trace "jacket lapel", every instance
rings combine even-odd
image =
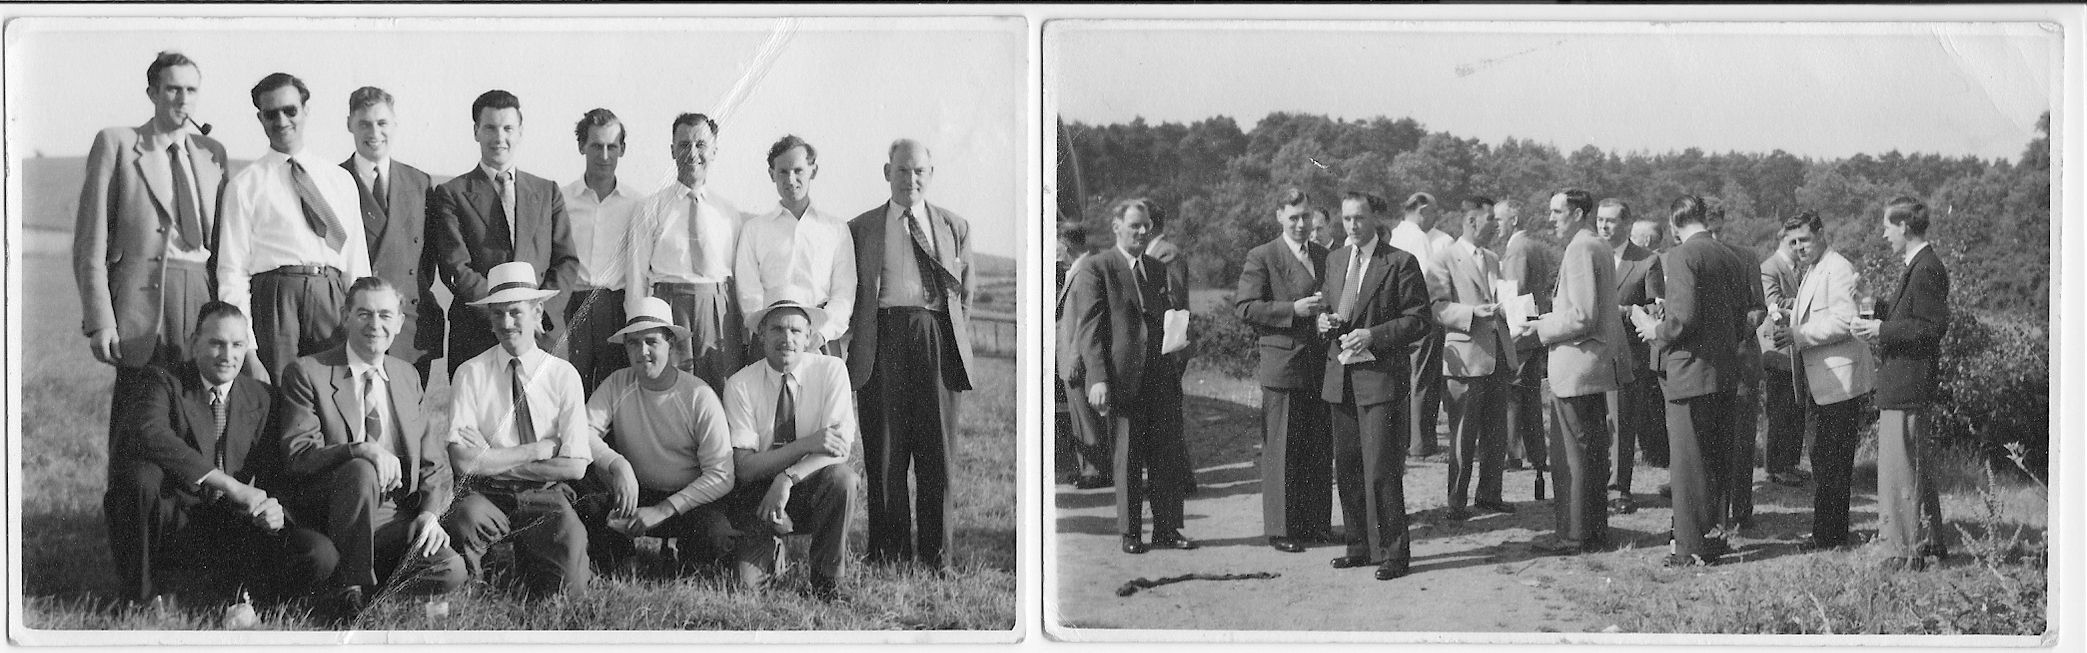
[[[1384,283],[1388,275],[1389,244],[1385,242],[1383,238],[1379,238],[1373,250],[1369,252],[1362,283],[1359,289],[1357,304],[1355,311],[1357,315],[1364,314],[1372,299],[1377,293],[1378,287]]]
[[[257,385],[258,381],[247,380],[242,377],[233,383],[230,394],[226,434],[226,468],[248,482],[252,482],[259,470],[247,470],[249,455],[255,444],[250,437],[261,432],[261,427],[267,416]]]
[[[389,221],[387,215],[376,200],[371,187],[365,183],[353,165],[353,157],[341,163],[343,168],[348,171],[358,190],[359,203],[363,218],[366,238],[369,243],[381,243]],[[373,259],[378,253],[377,247],[371,246],[369,253]]]
[[[856,240],[858,270],[873,271],[869,274],[858,274],[858,284],[868,284],[868,297],[875,298],[881,294],[882,274],[885,252],[886,226],[890,219],[891,204],[889,200],[873,214],[873,219],[867,220],[863,228],[865,237]],[[875,315],[874,307],[870,307],[863,314]]]
[[[147,144],[148,138],[145,130],[139,129],[138,139],[134,146],[136,164],[139,174],[145,181],[153,201],[159,209],[163,223],[172,220],[173,211],[169,210],[174,197],[170,186],[172,174],[165,151],[152,150]]]
[[[504,210],[501,204],[497,189],[481,167],[475,164],[467,176],[465,191],[472,213],[485,225],[486,233],[500,235],[506,238],[506,243],[512,243],[512,238],[505,220]]]
[[[952,224],[939,208],[927,203],[923,203],[928,214],[928,223],[934,227],[933,237],[937,256],[936,264],[953,279],[957,279],[956,272],[957,268]],[[945,290],[959,290],[954,287]]]
[[[196,369],[191,364],[178,367],[173,373],[182,375],[180,383],[187,400],[181,402],[188,428],[187,439],[208,459],[214,459],[214,447],[218,435],[212,431],[215,420],[209,405],[210,399],[208,388],[204,386]]]
[[[343,352],[342,364],[333,367],[333,399],[354,443],[367,439],[362,422],[364,413],[357,381],[347,362],[347,353]]]
[[[409,492],[418,491],[421,438],[424,428],[418,408],[419,398],[409,385],[417,380],[417,373],[410,365],[387,356],[384,361],[388,378],[388,394],[392,411],[396,418],[398,429],[394,435],[400,442],[405,458],[402,473],[402,481]]]
[[[215,152],[201,145],[195,136],[188,136],[187,141],[187,150],[197,186],[197,199],[202,208],[202,218],[206,231],[214,232],[217,219],[218,199],[217,191],[222,183],[224,173],[223,162],[217,159]]]

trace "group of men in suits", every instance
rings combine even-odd
[[[311,160],[306,147],[309,89],[295,75],[269,74],[249,94],[271,150],[233,175],[224,149],[195,118],[203,70],[182,53],[162,52],[145,71],[155,116],[141,127],[102,130],[89,154],[73,256],[90,351],[118,371],[110,421],[107,520],[124,596],[145,601],[165,590],[156,579],[167,566],[196,566],[218,580],[288,597],[318,591],[349,615],[383,588],[445,592],[478,575],[486,547],[513,538],[524,588],[539,595],[589,582],[589,552],[616,560],[615,537],[657,532],[718,555],[736,554],[740,580],[757,587],[772,574],[773,535],[813,533],[812,592],[834,597],[856,479],[846,462],[859,439],[869,474],[871,560],[949,565],[947,462],[962,392],[971,388],[969,229],[965,219],[925,199],[935,166],[925,144],[896,140],[884,168],[891,200],[847,222],[810,206],[817,150],[794,135],[779,140],[767,156],[779,206],[759,217],[742,213],[705,188],[719,125],[700,113],[681,114],[673,124],[676,182],[653,194],[626,188],[614,175],[626,141],[621,122],[605,108],[588,112],[574,128],[586,174],[563,188],[515,167],[524,129],[519,98],[488,90],[470,106],[478,164],[443,184],[392,157],[397,121],[393,96],[375,86],[356,89],[347,100],[355,153],[337,166]],[[448,423],[430,419],[422,394],[435,359],[446,359],[452,393]],[[436,283],[454,297],[439,307]]]

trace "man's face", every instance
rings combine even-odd
[[[199,102],[200,82],[200,71],[194,66],[181,65],[162,69],[154,83],[148,86],[147,94],[154,107],[155,120],[170,128],[177,127],[185,122],[197,107]]]
[[[1657,237],[1661,230],[1659,223],[1648,220],[1639,220],[1632,224],[1628,241],[1642,248],[1653,248]]]
[[[628,358],[646,380],[658,380],[675,370],[672,353],[674,338],[671,330],[664,328],[656,328],[633,334],[625,335],[623,344]]]
[[[1464,232],[1475,245],[1484,246],[1492,242],[1499,235],[1500,220],[1493,212],[1482,209],[1475,209],[1465,212]]]
[[[707,122],[699,121],[694,124],[683,125],[673,129],[671,149],[677,168],[678,177],[695,185],[701,185],[706,182],[710,165],[716,154],[716,135]]]
[[[495,334],[503,348],[511,355],[517,356],[534,348],[537,331],[540,327],[542,305],[536,301],[519,301],[487,305]]]
[[[811,332],[808,318],[802,312],[793,310],[776,310],[764,317],[761,326],[761,333],[765,358],[773,367],[786,368],[792,364],[808,349]]]
[[[1129,207],[1112,222],[1112,230],[1119,247],[1134,253],[1142,253],[1153,230],[1153,224],[1143,208]]]
[[[1360,242],[1367,241],[1376,234],[1380,220],[1379,216],[1372,212],[1367,202],[1363,200],[1343,199],[1341,207],[1341,222],[1351,241]]]
[[[1411,217],[1417,227],[1424,231],[1433,229],[1436,224],[1439,217],[1435,207],[1431,204],[1422,206],[1413,213]]]
[[[242,370],[250,345],[247,339],[248,321],[242,317],[232,316],[221,316],[202,323],[193,335],[191,341],[191,355],[200,373],[210,385],[219,385],[231,382]]]
[[[1503,229],[1511,231],[1518,228],[1519,218],[1519,209],[1508,206],[1504,204],[1496,204],[1493,210],[1493,214],[1499,221]]]
[[[893,201],[902,205],[913,205],[922,201],[926,188],[934,175],[934,167],[929,154],[924,148],[916,146],[901,146],[892,155],[883,170],[885,178],[889,184]]]
[[[1567,198],[1563,193],[1553,195],[1549,207],[1549,221],[1559,234],[1564,234],[1571,230],[1584,217],[1578,210],[1569,208]]]
[[[1596,235],[1603,239],[1613,243],[1618,241],[1622,227],[1621,218],[1622,206],[1602,206],[1597,209],[1595,228]]]
[[[373,161],[385,161],[389,155],[390,140],[395,124],[393,109],[389,103],[379,102],[353,111],[348,118],[348,129],[354,137],[355,150],[364,158]]]
[[[474,125],[474,134],[481,153],[481,161],[495,168],[505,168],[512,164],[514,156],[514,147],[518,145],[523,135],[522,117],[519,109],[486,107],[480,110]]]
[[[1281,228],[1284,236],[1293,242],[1306,242],[1312,235],[1312,228],[1309,210],[1304,206],[1300,205],[1280,206],[1276,215],[1276,221]]]
[[[810,182],[815,179],[818,169],[816,164],[810,161],[807,150],[803,147],[793,147],[774,158],[769,165],[769,175],[781,200],[794,205],[808,200]]]
[[[1312,230],[1311,235],[1313,241],[1323,243],[1332,242],[1336,235],[1334,232],[1336,228],[1334,221],[1328,213],[1319,209],[1314,209],[1311,213]]]
[[[1808,264],[1815,263],[1823,252],[1824,247],[1818,247],[1817,236],[1808,225],[1799,228],[1787,230],[1782,233],[1778,246],[1788,251],[1791,259],[1799,263]]]
[[[1903,224],[1894,224],[1886,217],[1883,222],[1883,236],[1887,241],[1894,253],[1903,255],[1908,245]]]
[[[623,137],[623,129],[621,123],[613,123],[606,125],[588,127],[585,141],[579,144],[579,152],[584,156],[586,169],[590,173],[613,175],[624,152]]]
[[[258,118],[270,143],[271,150],[287,154],[296,154],[301,150],[303,133],[302,128],[306,118],[304,103],[295,87],[286,85],[260,95],[255,102]]]
[[[389,289],[363,291],[354,293],[346,309],[347,344],[363,359],[370,359],[389,350],[403,319],[398,292]]]

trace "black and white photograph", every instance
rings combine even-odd
[[[1020,264],[1040,227],[1030,197],[1036,100],[1023,18],[630,15],[554,8],[428,12],[268,7],[208,17],[164,5],[126,8],[124,17],[14,16],[5,29],[12,412],[10,637],[18,643],[671,642],[1009,642],[1021,639],[1019,470],[1017,367]],[[639,639],[596,631],[676,631]],[[393,639],[391,631],[470,631]]]
[[[2053,481],[2055,314],[2063,178],[2053,136],[2077,103],[2064,30],[2047,21],[1880,22],[1847,22],[1227,20],[1055,20],[1043,26],[1049,211],[1057,223],[1050,370],[1054,419],[1045,504],[1045,630],[1073,641],[1293,641],[2033,645],[2056,631]],[[1704,635],[1894,636],[1707,640]]]

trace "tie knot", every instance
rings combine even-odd
[[[221,390],[217,389],[213,389],[210,394],[210,402],[213,407],[223,404],[223,394]]]
[[[170,155],[178,156],[181,148],[180,142],[177,140],[169,143],[167,150]]]

